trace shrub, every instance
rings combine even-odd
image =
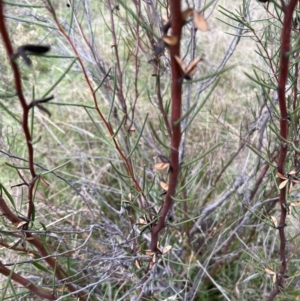
[[[57,2],[48,0],[22,4],[0,1],[0,28],[3,56],[0,106],[2,111],[1,140],[2,172],[0,176],[1,246],[0,272],[3,277],[2,299],[93,300],[246,300],[295,298],[298,294],[296,282],[298,261],[294,256],[298,248],[297,237],[299,165],[298,154],[298,23],[297,1],[231,1],[226,7],[219,1],[212,1],[206,5],[194,0],[190,5],[182,1],[75,1]]]

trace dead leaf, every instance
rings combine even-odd
[[[48,187],[49,185],[49,184],[41,175],[40,180],[40,181],[44,186]]]
[[[276,272],[273,276],[273,283],[276,283],[277,277]]]
[[[174,56],[175,59],[179,66],[181,70],[184,74],[186,79],[191,79],[191,75],[192,77],[195,73],[197,69],[197,65],[201,60],[200,56],[193,61],[192,61],[190,65],[186,67],[183,62],[178,56]]]
[[[160,181],[160,184],[161,188],[165,190],[166,191],[167,191],[169,186],[167,185],[169,184],[164,183],[166,182]]]
[[[192,61],[190,65],[186,68],[186,73],[190,73],[192,69],[194,69],[201,60],[200,56],[199,58],[198,56],[196,59]]]
[[[161,205],[160,207],[158,207],[157,211],[156,209],[156,214],[159,214],[162,207]]]
[[[193,21],[196,28],[202,31],[207,31],[208,29],[208,25],[205,19],[201,14],[196,11],[193,11]]]
[[[139,218],[139,223],[144,225],[145,224],[146,226],[147,223],[145,219],[141,218]]]
[[[295,201],[297,202],[291,202],[290,205],[295,207],[300,206],[300,201]]]
[[[155,263],[156,263],[156,254],[155,252],[152,256],[152,262]]]
[[[201,58],[199,57],[197,58],[186,68],[185,73],[189,76],[193,76],[196,72],[197,68],[197,64],[201,61]]]
[[[172,246],[170,245],[166,246],[165,246],[162,251],[162,254],[165,254],[169,252],[172,248]]]
[[[170,46],[174,46],[178,44],[178,37],[172,36],[163,36],[162,39],[166,44]]]
[[[151,262],[149,264],[149,270],[151,270],[153,268],[154,264],[155,263]]]
[[[287,174],[289,175],[293,175],[297,173],[298,172],[294,169],[293,169]]]
[[[283,189],[287,184],[289,182],[288,178],[287,180],[284,180],[284,181],[280,183],[279,188],[279,189]]]
[[[278,224],[277,219],[273,216],[271,216],[271,218],[274,224],[275,228],[279,227],[278,226]]]
[[[154,165],[155,169],[159,170],[163,170],[169,167],[170,165],[169,163],[159,162],[161,163],[157,163]]]
[[[141,267],[141,266],[138,260],[135,260],[135,264],[138,269],[142,268]]]
[[[181,59],[176,55],[175,54],[174,58],[178,64],[181,69],[184,74],[186,69],[186,68]]]
[[[22,222],[18,223],[16,227],[19,228],[20,228],[24,225],[28,223],[27,221],[20,221]]]
[[[145,255],[150,256],[152,256],[152,263],[155,263],[156,261],[156,253],[150,250],[146,250],[145,253]]]
[[[265,268],[265,272],[271,275],[276,274],[274,271],[268,268]]]
[[[192,15],[194,10],[190,8],[189,8],[185,10],[181,13],[182,20],[185,21]]]
[[[283,175],[279,172],[278,171],[276,175],[278,175],[276,176],[284,180],[289,179]]]
[[[145,255],[150,256],[152,256],[156,253],[154,252],[149,249],[147,250],[145,250]]]

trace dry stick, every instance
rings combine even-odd
[[[128,119],[126,100],[124,96],[123,87],[123,74],[121,66],[121,61],[119,57],[119,54],[117,42],[117,38],[115,33],[115,29],[113,12],[114,8],[111,7],[111,1],[107,1],[110,8],[110,18],[112,26],[111,32],[113,37],[113,47],[115,50],[117,73],[118,82],[120,87],[117,90],[117,95],[125,117],[125,121],[125,126]],[[132,119],[130,124],[127,130],[130,130],[134,121],[134,114],[136,103],[138,98],[137,85],[137,78],[138,80],[137,72],[138,74],[137,53],[135,56],[136,67],[135,84],[136,96],[134,104],[132,110]],[[77,17],[74,12],[74,18],[77,24],[80,33],[82,37],[92,52],[94,57],[96,57],[96,52],[84,33],[82,27],[77,19]],[[132,162],[130,158],[127,158],[128,163],[133,171]],[[129,148],[126,140],[125,144],[129,154]],[[141,202],[140,206],[142,207],[143,205]],[[108,71],[106,75],[110,74]],[[149,205],[146,206],[150,209]],[[104,82],[105,77],[102,81]],[[138,27],[140,25],[137,23]],[[146,203],[148,201],[145,199]],[[138,53],[138,46],[137,51]],[[92,32],[91,35],[92,37]]]
[[[187,125],[192,114],[192,112],[182,120],[182,129],[186,129],[182,134],[181,143],[179,151],[179,161],[182,162],[185,156],[186,145],[188,128],[186,128]],[[190,30],[191,34],[191,36],[188,47],[187,48],[184,57],[187,55],[191,44],[192,50],[191,49],[192,54],[191,56],[192,62],[196,57],[196,36],[197,32],[195,29],[195,25],[192,25]],[[189,112],[190,108],[191,108],[192,88],[192,84],[187,85],[187,93],[185,99],[185,112]],[[185,209],[184,210],[186,214],[187,212],[187,203],[185,200],[184,205]],[[188,223],[186,223],[186,227],[188,227]],[[196,110],[196,106],[193,110],[194,111]]]
[[[32,138],[30,132],[28,124],[28,119],[30,107],[27,103],[23,93],[20,73],[17,65],[13,59],[14,53],[13,49],[6,27],[4,19],[3,3],[4,2],[0,0],[0,33],[3,39],[6,50],[9,57],[14,76],[15,85],[17,94],[23,110],[22,126],[25,136],[28,152],[28,159],[29,167],[32,178],[31,182],[28,189],[28,198],[29,202],[27,218],[30,219],[32,215],[34,206],[33,201],[33,194],[34,184],[37,178],[34,167],[33,156],[33,147],[31,143]],[[2,197],[0,199],[1,207],[0,209],[5,215],[12,223],[17,222],[21,222],[22,220],[12,213]],[[35,238],[29,242],[35,246],[42,256],[48,255],[47,251],[41,242],[38,238]],[[57,265],[56,260],[51,259],[50,261],[46,260],[55,272],[57,278],[60,279],[64,278],[62,271]],[[72,292],[73,284],[67,284],[67,286]],[[26,236],[32,238],[31,233]],[[2,269],[0,272],[6,272]],[[84,297],[80,299],[85,300]]]
[[[132,179],[137,190],[142,194],[144,199],[146,203],[147,208],[150,208],[150,205],[147,200],[146,196],[143,191],[140,185],[135,177],[133,168],[130,160],[126,156],[119,145],[114,136],[114,132],[110,124],[102,113],[99,107],[95,93],[90,80],[86,71],[86,69],[80,56],[74,44],[61,25],[54,11],[45,2],[45,6],[53,17],[58,29],[68,42],[72,48],[72,49],[77,57],[78,61],[80,65],[86,82],[92,94],[93,99],[96,110],[101,119],[104,123],[111,136],[111,138],[118,152],[124,161],[126,165],[128,172]]]
[[[20,243],[15,243],[12,245],[8,243],[1,241],[0,242],[0,246],[2,246],[7,249],[13,250],[19,252],[19,255],[22,251],[24,253],[22,254],[27,254],[27,250],[23,247],[18,247],[18,244]],[[37,252],[31,251],[31,255],[32,254],[37,257],[41,256]],[[14,233],[8,233],[13,237],[21,238],[21,237]],[[16,264],[14,263],[12,264],[6,264],[6,266],[10,266]],[[23,236],[22,237],[23,239]]]
[[[113,47],[115,51],[116,62],[117,72],[117,78],[119,86],[118,89],[117,94],[121,104],[123,112],[127,120],[127,112],[126,101],[124,97],[123,88],[123,74],[120,61],[118,47],[118,43],[116,35],[114,19],[113,13],[113,9],[111,4],[111,0],[107,0],[108,5],[110,14],[111,27],[112,25],[111,32],[113,40]],[[126,125],[126,120],[125,123]]]
[[[194,276],[192,286],[184,296],[184,301],[189,301],[194,300],[199,286],[202,281],[204,270],[200,268],[201,269],[198,269],[197,275]],[[214,254],[216,254],[215,250],[220,243],[221,234],[216,239],[214,245],[210,251],[210,252],[207,259],[206,257],[204,264],[205,268],[207,268]]]
[[[252,190],[250,196],[250,200],[248,201],[251,201],[254,197],[258,190],[258,189],[260,186],[262,182],[265,177],[266,174],[269,169],[269,167],[270,167],[268,163],[265,163],[265,165],[262,169],[260,174],[257,179],[253,189]],[[272,159],[270,162],[271,162],[274,160]]]
[[[254,197],[257,192],[259,187],[262,183],[262,181],[264,178],[269,168],[269,164],[267,163],[265,163],[265,165],[262,169],[259,177],[254,186],[254,188],[251,193],[249,200],[249,203],[251,203],[251,199],[252,201]],[[235,237],[235,232],[233,232],[227,240],[227,241],[226,245],[222,248],[222,253],[223,255],[227,253]],[[211,273],[212,276],[214,277],[219,269],[224,265],[224,264],[225,263],[220,261],[216,263]],[[238,222],[238,227],[240,227],[244,221],[244,217],[242,217]],[[248,211],[246,214],[248,214],[249,210]],[[207,280],[206,284],[208,282]]]
[[[285,88],[287,80],[289,68],[289,57],[288,53],[290,50],[290,39],[293,17],[293,13],[298,2],[298,0],[292,0],[286,6],[282,0],[282,4],[284,9],[284,17],[281,41],[280,64],[280,69],[278,87],[278,94],[280,113],[280,136],[287,141],[289,128],[287,108],[286,103]],[[285,226],[278,228],[280,241],[280,258],[281,262],[280,275],[284,275],[287,267],[286,253],[286,249]],[[281,208],[280,225],[285,225],[287,212],[286,203],[286,186],[280,190],[280,204]],[[278,160],[278,172],[284,175],[284,167],[286,159],[288,147],[286,143],[281,142],[279,159]],[[283,277],[278,277],[276,286],[271,293],[268,300],[272,301],[280,291],[279,287],[283,287],[284,283]]]
[[[180,181],[180,185],[181,187],[185,187],[182,192],[182,196],[183,200],[186,200],[183,203],[183,211],[184,219],[187,221],[189,220],[188,207],[189,202],[187,201],[188,197],[188,192],[185,184],[185,177],[182,175],[181,174]],[[188,240],[188,245],[191,249],[192,248],[191,245],[190,224],[192,223],[188,222],[186,222],[184,227],[185,229],[185,233]],[[181,160],[180,161],[181,163]]]
[[[197,260],[197,262],[200,267],[207,276],[212,282],[215,286],[221,293],[226,300],[231,301],[231,299],[229,299],[229,298],[226,294],[225,288],[224,290],[214,279],[215,278],[211,276],[205,267],[201,264],[199,260]]]
[[[55,271],[55,275],[57,279],[62,280],[66,277],[67,274],[61,269],[57,262],[55,258],[49,257],[49,255],[46,249],[38,236],[34,236],[29,232],[23,232],[26,236],[27,241],[35,247],[38,251],[40,256],[45,257],[45,260],[51,268]],[[3,214],[11,223],[16,224],[17,224],[23,221],[23,220],[13,213],[7,205],[4,199],[0,196],[0,210]],[[76,286],[72,283],[70,282],[65,284],[69,291],[73,292],[77,290]],[[80,301],[84,301],[87,299],[84,297],[85,293],[82,293],[78,294]],[[2,271],[0,268],[0,273],[2,273]]]
[[[157,70],[156,79],[156,92],[157,96],[158,104],[159,109],[163,117],[165,125],[167,129],[169,136],[173,135],[172,134],[171,126],[170,125],[166,111],[163,104],[163,98],[161,92],[160,68],[160,59],[158,58],[155,63],[155,66]]]
[[[232,162],[239,154],[242,150],[246,144],[246,141],[244,141],[240,146],[236,152],[232,155],[225,165],[221,170],[219,173],[216,177],[215,182],[214,180],[213,186],[215,187],[218,182],[221,178],[223,174],[226,170],[228,167]]]
[[[88,10],[88,6],[87,1],[85,1],[84,5],[87,5],[87,8],[83,11],[85,11],[87,21],[90,33],[91,41],[87,38],[83,31],[81,24],[74,13],[74,20],[76,21],[78,28],[80,34],[90,50],[94,59],[96,63],[97,69],[98,67],[104,76],[102,80],[103,84],[107,84],[105,81],[106,77],[109,76],[110,71],[111,67],[108,71],[106,71],[104,66],[102,65],[97,52],[96,51],[94,41],[94,34],[93,36],[91,21]],[[63,25],[69,30],[71,30],[71,27],[66,24]],[[76,40],[76,37],[74,37],[74,40],[77,45],[79,45],[79,40]],[[81,48],[84,49],[84,47]]]
[[[221,206],[238,188],[244,184],[245,180],[245,178],[241,177],[237,177],[236,181],[234,183],[231,188],[224,193],[218,200],[205,207],[200,216],[197,220],[193,227],[191,229],[189,233],[190,237],[191,236],[199,229],[200,229],[202,221],[212,212]]]
[[[34,180],[36,177],[36,173],[34,167],[34,152],[32,144],[32,139],[29,128],[28,123],[28,119],[30,107],[27,103],[23,93],[22,87],[21,76],[17,65],[14,59],[13,60],[14,55],[14,51],[7,31],[6,26],[4,19],[3,2],[4,1],[0,0],[0,33],[3,39],[4,44],[11,66],[14,75],[14,79],[16,91],[23,111],[22,118],[22,126],[26,141],[28,153],[28,157],[29,167],[32,178],[32,180],[29,186],[29,190],[28,201],[29,201],[28,208],[27,218],[30,219],[32,215],[34,206],[33,203],[33,196],[32,192],[34,185]]]
[[[139,59],[140,31],[140,26],[139,22],[136,22],[135,36],[136,36],[135,46],[134,59],[135,68],[134,81],[134,87],[135,95],[131,111],[132,112],[130,125],[128,127],[128,131],[130,131],[134,122],[135,114],[136,107],[137,101],[140,95],[138,91],[138,81],[140,65]],[[141,18],[141,5],[140,1],[134,1],[135,6],[137,11],[138,11],[138,16],[140,20]]]
[[[238,24],[239,28],[236,31],[236,35],[231,42],[228,48],[222,61],[219,65],[215,70],[214,72],[217,73],[223,69],[226,65],[230,58],[234,53],[236,48],[240,41],[243,34],[244,28],[244,24]],[[199,82],[198,88],[199,90],[197,95],[197,99],[198,99],[201,93],[205,90],[217,80],[219,76],[215,74],[215,76]]]
[[[50,172],[52,174],[59,179],[63,181],[73,189],[77,194],[79,196],[82,198],[89,209],[94,219],[94,214],[92,210],[90,210],[89,205],[82,193],[68,180],[58,175],[56,172],[52,171],[37,163],[34,163],[34,165],[42,169],[42,170]],[[1,153],[11,158],[19,160],[23,162],[28,162],[28,160],[21,157],[16,156],[4,151],[1,149],[0,148],[0,153]],[[20,176],[24,182],[25,182],[21,175]]]
[[[6,277],[10,277],[13,280],[17,282],[28,289],[29,290],[35,295],[40,297],[44,299],[51,300],[56,300],[56,298],[53,294],[43,291],[37,287],[35,285],[25,278],[24,278],[16,273],[11,271],[11,270],[4,266],[2,262],[0,260],[0,273],[6,276]]]
[[[175,46],[170,46],[171,68],[172,81],[171,92],[171,110],[172,108],[171,117],[171,124],[172,132],[171,141],[170,172],[168,189],[163,206],[159,213],[160,217],[157,223],[153,228],[151,234],[151,250],[155,253],[157,250],[158,236],[160,231],[164,228],[166,216],[172,204],[172,197],[175,195],[179,172],[180,168],[179,163],[179,149],[181,138],[181,126],[180,122],[176,122],[181,118],[182,81],[181,70],[173,56],[180,56],[180,41]],[[178,42],[180,40],[183,23],[181,16],[181,0],[172,0],[170,3],[170,7],[172,18],[172,35],[178,37]]]
[[[261,172],[255,184],[250,196],[249,200],[249,204],[250,204],[258,190],[259,186],[264,182],[262,180],[264,179],[267,172],[269,168],[270,167],[268,163],[265,163],[261,170]],[[222,253],[223,255],[227,253],[230,246],[231,246],[235,236],[235,231],[234,231],[222,246]],[[215,264],[211,274],[214,277],[218,270],[219,270],[224,266],[224,262],[220,261]],[[238,220],[238,227],[242,227],[240,226],[245,223],[245,221],[244,217],[243,217]],[[272,162],[276,159],[277,155],[277,152],[274,156],[274,153],[270,159],[270,162]],[[236,256],[236,257],[232,259],[232,262],[238,258],[240,256]],[[207,284],[210,282],[208,278],[205,283]],[[249,209],[247,213],[246,211],[246,215],[249,214]],[[249,235],[251,236],[252,235],[253,237],[253,233]],[[274,205],[275,207],[275,202]],[[249,242],[249,237],[248,240]]]
[[[277,196],[276,198],[272,198],[264,201],[260,203],[255,203],[246,213],[243,217],[239,219],[237,227],[232,231],[231,230],[231,234],[224,242],[220,243],[220,244],[215,252],[215,254],[220,251],[222,250],[222,255],[228,254],[228,250],[233,241],[234,237],[237,236],[238,230],[242,228],[250,218],[252,214],[256,209],[258,207],[263,205],[264,204],[271,202],[274,204],[274,207],[279,198]],[[215,264],[213,271],[211,272],[211,276],[215,278],[217,271],[221,269],[225,264],[228,264],[228,262],[220,261]],[[236,255],[238,256],[233,257],[231,261],[229,262],[231,263],[238,259],[240,255]],[[210,282],[210,279],[205,279],[207,280],[203,283],[207,286]],[[247,245],[248,245],[249,239],[249,237],[246,244]],[[267,213],[269,212],[268,210]]]
[[[258,43],[260,44],[265,54],[265,56],[268,61],[270,67],[272,71],[273,76],[275,77],[276,83],[278,83],[278,78],[276,70],[276,66],[275,61],[271,58],[268,50],[262,41],[259,37],[254,29],[251,29],[252,32],[256,38]]]
[[[171,127],[169,122],[168,117],[163,105],[163,99],[161,91],[161,83],[160,78],[161,74],[160,69],[161,61],[159,57],[154,58],[154,59],[149,61],[149,64],[152,60],[153,63],[156,80],[156,95],[158,103],[158,107],[163,117],[164,122],[168,132],[169,137],[171,137]],[[158,11],[156,10],[155,6],[151,0],[150,5],[154,12],[156,16],[157,21],[160,25],[161,28],[163,28],[162,22],[161,22]],[[155,41],[152,35],[147,31],[146,34],[147,36],[153,51],[153,53],[156,46],[156,45]],[[148,20],[143,19],[143,20],[146,24],[148,23],[153,25],[150,19],[149,14],[147,9]],[[144,47],[140,44],[141,50]],[[163,33],[166,34],[166,32]]]
[[[261,173],[257,180],[251,193],[249,201],[251,201],[254,197],[258,189],[261,184],[263,179],[269,168],[269,164],[265,162],[265,166],[262,169]],[[236,152],[229,160],[225,166],[221,171],[216,178],[214,185],[215,186],[216,184],[220,179],[222,175],[229,165],[244,147],[247,143],[247,139],[243,139],[245,140]],[[223,251],[223,254],[225,254],[230,246],[234,237],[234,235],[232,235]],[[218,262],[215,266],[213,271],[212,274],[215,275],[216,273],[220,268],[223,264],[222,262]],[[199,219],[195,224],[191,231],[195,231],[196,226],[200,224]],[[277,155],[273,155],[271,160],[270,158],[270,162],[273,162]],[[253,128],[248,134],[249,137],[254,130]],[[241,221],[240,219],[239,224]],[[260,147],[257,148],[260,149]],[[210,207],[209,205],[208,208]]]

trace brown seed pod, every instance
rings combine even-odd
[[[43,54],[49,51],[51,47],[48,45],[40,45],[26,44],[17,48],[19,49],[17,50],[22,51],[26,51],[37,54]]]
[[[17,48],[17,53],[14,54],[12,58],[15,59],[18,57],[22,57],[22,58],[28,66],[31,66],[32,63],[28,55],[31,54],[40,55],[44,54],[49,51],[51,47],[47,45],[38,45],[30,44],[26,44]]]

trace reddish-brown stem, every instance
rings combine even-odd
[[[33,189],[34,191],[35,182],[37,178],[38,177],[35,177],[28,186],[28,197],[29,201],[28,204],[27,217],[29,221],[30,219],[34,209],[33,196],[34,196]]]
[[[270,167],[268,163],[266,163],[264,167],[263,167],[261,172],[259,176],[257,177],[256,182],[253,189],[252,190],[250,196],[250,200],[252,200],[253,199],[255,195],[258,190],[258,189],[262,182],[265,177],[266,174],[269,169],[269,167]]]
[[[294,80],[297,84],[298,81],[299,73],[299,64],[298,60],[299,58],[300,52],[296,52],[294,55],[294,59],[296,62],[294,66]],[[293,110],[295,111],[297,107],[298,93],[298,86],[299,85],[295,84],[293,86]],[[294,117],[294,128],[297,132],[296,128],[297,130],[299,126],[299,114],[297,113]],[[294,165],[297,166],[298,164],[298,155],[296,151],[295,150],[294,157]],[[298,136],[294,141],[295,146],[298,147],[299,145],[299,141]],[[299,36],[300,31],[299,25],[299,23],[296,27],[295,25],[295,29]],[[298,2],[298,11],[300,7],[300,2]]]
[[[179,158],[179,149],[181,138],[181,128],[179,120],[181,116],[181,104],[182,82],[181,71],[174,57],[175,56],[180,56],[180,43],[170,47],[171,69],[172,82],[171,91],[171,124],[172,134],[171,139],[170,172],[168,189],[163,206],[160,212],[160,217],[156,225],[153,227],[151,235],[151,250],[156,253],[157,249],[158,237],[160,231],[164,228],[166,217],[172,205],[172,198],[175,194],[180,169]],[[181,33],[183,24],[181,16],[181,0],[174,0],[170,2],[172,35],[177,37],[180,42]]]
[[[221,177],[225,171],[226,171],[228,167],[241,151],[245,146],[246,144],[246,142],[243,142],[238,149],[231,157],[219,173],[216,177],[213,185],[216,186],[216,185],[221,178]]]
[[[30,108],[26,101],[23,91],[22,87],[21,76],[17,65],[14,58],[14,51],[6,27],[4,16],[3,6],[3,2],[0,0],[0,33],[2,37],[5,48],[10,62],[14,77],[14,81],[17,94],[23,111],[22,118],[22,126],[26,141],[28,153],[28,159],[29,169],[31,174],[32,180],[36,177],[36,173],[34,167],[34,152],[32,144],[32,139],[29,128],[28,121]],[[33,212],[33,195],[29,193],[28,198],[29,202],[28,211],[27,215],[30,220]]]
[[[90,90],[92,95],[95,108],[102,121],[104,122],[105,126],[109,132],[110,135],[116,149],[122,158],[126,165],[127,170],[135,186],[136,190],[140,192],[144,199],[147,208],[151,208],[144,193],[138,181],[135,177],[134,171],[130,160],[125,154],[122,150],[115,137],[114,136],[114,132],[110,124],[106,119],[99,107],[96,96],[92,84],[86,71],[86,69],[80,56],[72,40],[64,30],[52,9],[52,8],[45,4],[47,9],[51,13],[58,28],[58,29],[68,42],[77,58],[84,76],[86,82]]]
[[[0,273],[8,277],[22,285],[22,286],[27,288],[29,290],[35,295],[40,297],[44,299],[50,300],[54,300],[58,299],[53,295],[55,294],[48,293],[42,290],[35,286],[35,285],[25,278],[17,274],[6,267],[5,267],[1,261],[0,262]]]
[[[257,41],[261,46],[269,63],[269,65],[272,71],[274,78],[275,76],[276,83],[278,82],[278,78],[276,70],[276,67],[274,66],[274,62],[270,56],[268,49],[266,47],[262,41],[258,36],[255,30],[252,30],[253,33],[257,40]]]
[[[4,44],[10,61],[14,76],[14,80],[17,94],[23,110],[23,114],[22,125],[26,140],[28,150],[29,162],[29,166],[31,174],[33,178],[36,176],[33,163],[33,148],[31,142],[31,137],[28,125],[28,120],[29,108],[23,93],[21,80],[21,76],[17,65],[14,59],[13,60],[14,55],[14,51],[7,31],[4,18],[3,5],[2,1],[0,1],[0,32],[3,39]]]
[[[280,63],[278,87],[278,94],[280,113],[280,134],[283,139],[287,141],[289,128],[287,106],[286,101],[285,88],[287,80],[289,67],[289,57],[291,33],[293,17],[293,13],[298,2],[298,0],[291,0],[286,6],[282,0],[282,4],[284,11],[284,16],[281,43]],[[287,267],[286,252],[286,248],[285,227],[283,226],[278,229],[280,241],[280,246],[279,250],[280,256],[281,266],[279,274],[284,275]],[[280,194],[279,198],[281,211],[280,220],[280,225],[285,225],[287,212],[286,203],[286,186],[280,190]],[[288,148],[287,144],[282,142],[280,148],[280,152],[278,162],[278,172],[285,175],[284,169]],[[278,288],[284,286],[284,281],[283,277],[278,277],[276,286],[269,296],[269,301],[273,300],[280,291]]]

